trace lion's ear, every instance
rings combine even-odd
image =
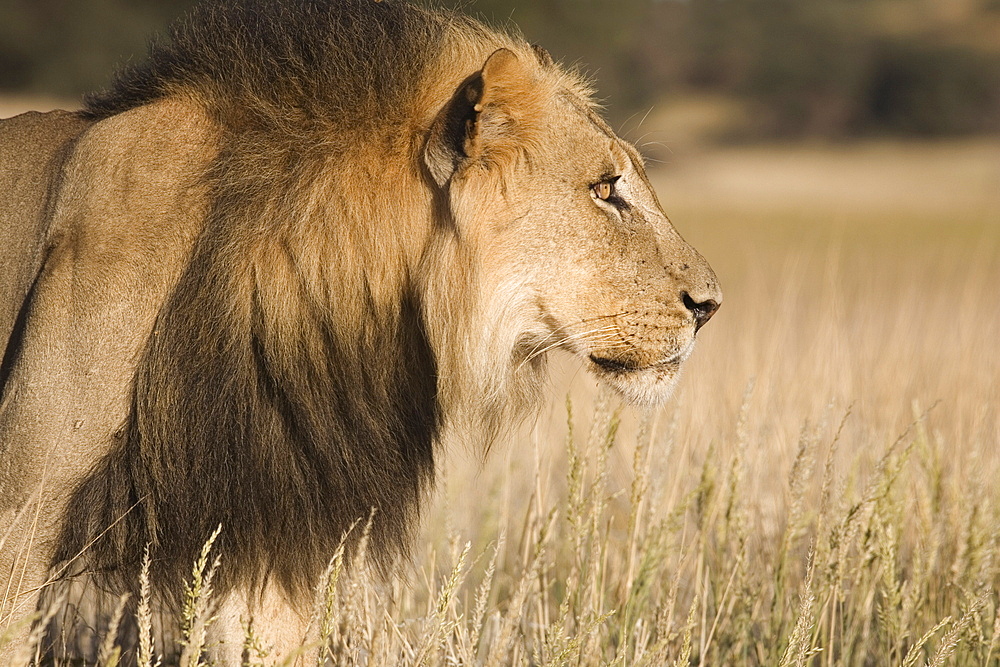
[[[530,85],[530,75],[512,51],[501,47],[484,62],[483,68],[463,81],[433,122],[424,151],[424,160],[434,181],[443,188],[464,161],[479,158],[492,147],[511,139],[514,126],[511,107]]]

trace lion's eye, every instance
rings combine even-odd
[[[610,179],[606,179],[591,186],[591,189],[595,197],[603,201],[608,201],[615,196],[615,183],[618,179],[618,177]]]

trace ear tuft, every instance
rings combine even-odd
[[[531,47],[537,58],[539,63],[544,67],[551,67],[554,63],[552,56],[545,48],[537,44],[532,44]]]

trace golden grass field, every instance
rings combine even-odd
[[[705,330],[671,404],[648,415],[621,407],[569,359],[554,359],[552,398],[534,423],[521,427],[483,462],[477,452],[449,451],[412,560],[391,585],[370,584],[362,572],[349,578],[335,561],[319,604],[318,625],[331,644],[335,664],[384,665],[977,665],[1000,664],[1000,382],[1000,141],[692,149],[670,153],[651,172],[665,208],[682,234],[710,260],[723,285],[725,304]],[[279,658],[252,651],[254,664],[282,664]],[[199,663],[198,651],[187,651],[187,665]]]

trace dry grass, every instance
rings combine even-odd
[[[535,424],[482,465],[473,453],[448,452],[440,492],[427,516],[418,556],[399,580],[381,587],[367,583],[364,571],[348,577],[335,558],[321,590],[318,621],[336,663],[375,665],[975,665],[1000,664],[1000,523],[1000,390],[1000,312],[994,286],[1000,285],[1000,167],[997,144],[883,146],[828,149],[772,149],[678,157],[656,174],[663,201],[680,229],[715,265],[727,296],[725,305],[705,331],[673,403],[652,415],[623,411],[572,364],[557,364],[557,397]]]

